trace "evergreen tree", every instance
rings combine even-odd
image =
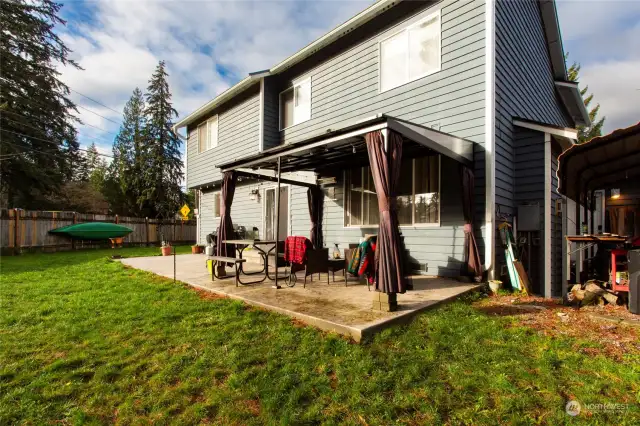
[[[600,108],[600,104],[597,104],[596,106],[587,111],[592,124],[588,127],[584,126],[578,126],[578,143],[583,143],[595,137],[602,135],[602,129],[606,116],[599,119],[597,117]],[[568,68],[568,78],[570,81],[577,82],[579,78],[579,74],[581,67],[579,63],[575,62]],[[580,91],[585,107],[588,109],[593,99],[594,95],[592,93],[587,95],[588,86],[586,86]]]
[[[80,68],[75,62],[68,58],[70,51],[56,33],[54,26],[65,23],[58,15],[61,5],[50,0],[15,0],[11,1],[0,1],[0,129],[0,159],[0,191],[4,204],[9,207],[36,208],[57,208],[49,202],[52,195],[59,194],[64,182],[73,178],[75,168],[81,161],[78,149],[77,135],[74,126],[77,120],[71,113],[77,109],[69,97],[69,88],[60,81],[57,66],[61,65]]]
[[[182,142],[172,129],[173,119],[177,117],[177,111],[172,107],[171,96],[167,80],[168,75],[165,69],[165,62],[161,60],[150,80],[147,90],[145,114],[146,118],[144,159],[145,183],[145,188],[139,199],[139,203],[143,208],[147,208],[157,216],[166,218],[175,216],[180,206],[183,196],[180,186],[183,177],[182,168],[182,161],[180,157],[180,147]]]
[[[95,143],[92,143],[88,148],[86,154],[86,160],[88,175],[88,181],[95,191],[102,192],[104,186],[107,173],[107,163],[99,154]]]
[[[139,88],[136,88],[124,108],[123,121],[113,147],[113,160],[111,164],[109,176],[112,194],[111,193],[112,206],[117,213],[138,216],[145,216],[149,214],[139,203],[143,193],[145,185],[144,173],[145,169],[144,165],[145,159],[143,150],[145,146],[144,140],[145,136],[145,118],[144,114],[145,104],[143,95]]]

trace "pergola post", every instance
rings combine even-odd
[[[275,275],[275,282],[274,287],[277,289],[281,288],[278,283],[278,263],[279,249],[278,245],[279,239],[279,227],[280,206],[281,168],[281,158],[280,155],[277,159],[277,187],[276,191],[275,222],[275,247],[274,251]]]

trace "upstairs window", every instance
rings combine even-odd
[[[218,116],[216,115],[198,126],[198,134],[199,152],[203,152],[208,150],[217,146],[218,142]]]
[[[284,129],[308,120],[311,118],[311,83],[310,78],[306,80],[296,83],[290,88],[284,91],[280,95],[280,129]]]
[[[384,40],[380,44],[380,90],[385,91],[426,76],[440,70],[441,64],[441,22],[440,11],[431,15]]]
[[[424,157],[404,160],[401,169],[396,204],[399,224],[405,226],[436,225],[440,223],[440,158],[438,154]],[[378,202],[371,172],[369,166],[345,171],[344,227],[374,227],[379,225],[379,213]]]

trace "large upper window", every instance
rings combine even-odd
[[[380,90],[385,91],[433,73],[439,71],[441,66],[441,23],[440,12],[437,12],[384,40],[380,44]]]
[[[284,91],[280,95],[280,128],[284,129],[308,120],[311,118],[311,79],[306,80],[296,83],[290,88]]]
[[[400,225],[414,225],[439,224],[440,196],[440,162],[438,154],[420,158],[404,160],[401,169],[400,183],[397,198],[398,219]],[[345,171],[344,226],[377,226],[379,222],[379,214],[377,197],[371,173],[369,166]]]
[[[198,126],[198,136],[199,152],[203,152],[208,150],[217,146],[218,140],[218,115],[216,115],[211,118],[205,122]]]

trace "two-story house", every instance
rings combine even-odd
[[[561,294],[561,257],[562,222],[556,214],[557,156],[576,139],[575,126],[590,123],[577,84],[568,80],[554,0],[462,0],[418,1],[381,0],[268,70],[253,73],[176,124],[176,129],[187,128],[186,171],[187,187],[198,190],[198,221],[200,242],[218,227],[222,171],[246,171],[236,186],[231,216],[234,224],[243,225],[255,238],[275,238],[275,216],[279,216],[279,237],[311,233],[306,184],[319,185],[325,194],[322,222],[325,247],[344,247],[378,231],[379,208],[364,141],[366,133],[382,128],[400,134],[405,142],[396,208],[408,271],[439,276],[459,276],[464,268],[465,225],[460,164],[474,171],[475,233],[485,274],[497,278],[505,274],[505,256],[497,226],[505,219],[517,229],[519,205],[539,206],[539,225],[527,234],[532,241],[529,276],[538,294]],[[272,177],[278,162],[282,171],[280,214],[275,214],[276,189]]]

